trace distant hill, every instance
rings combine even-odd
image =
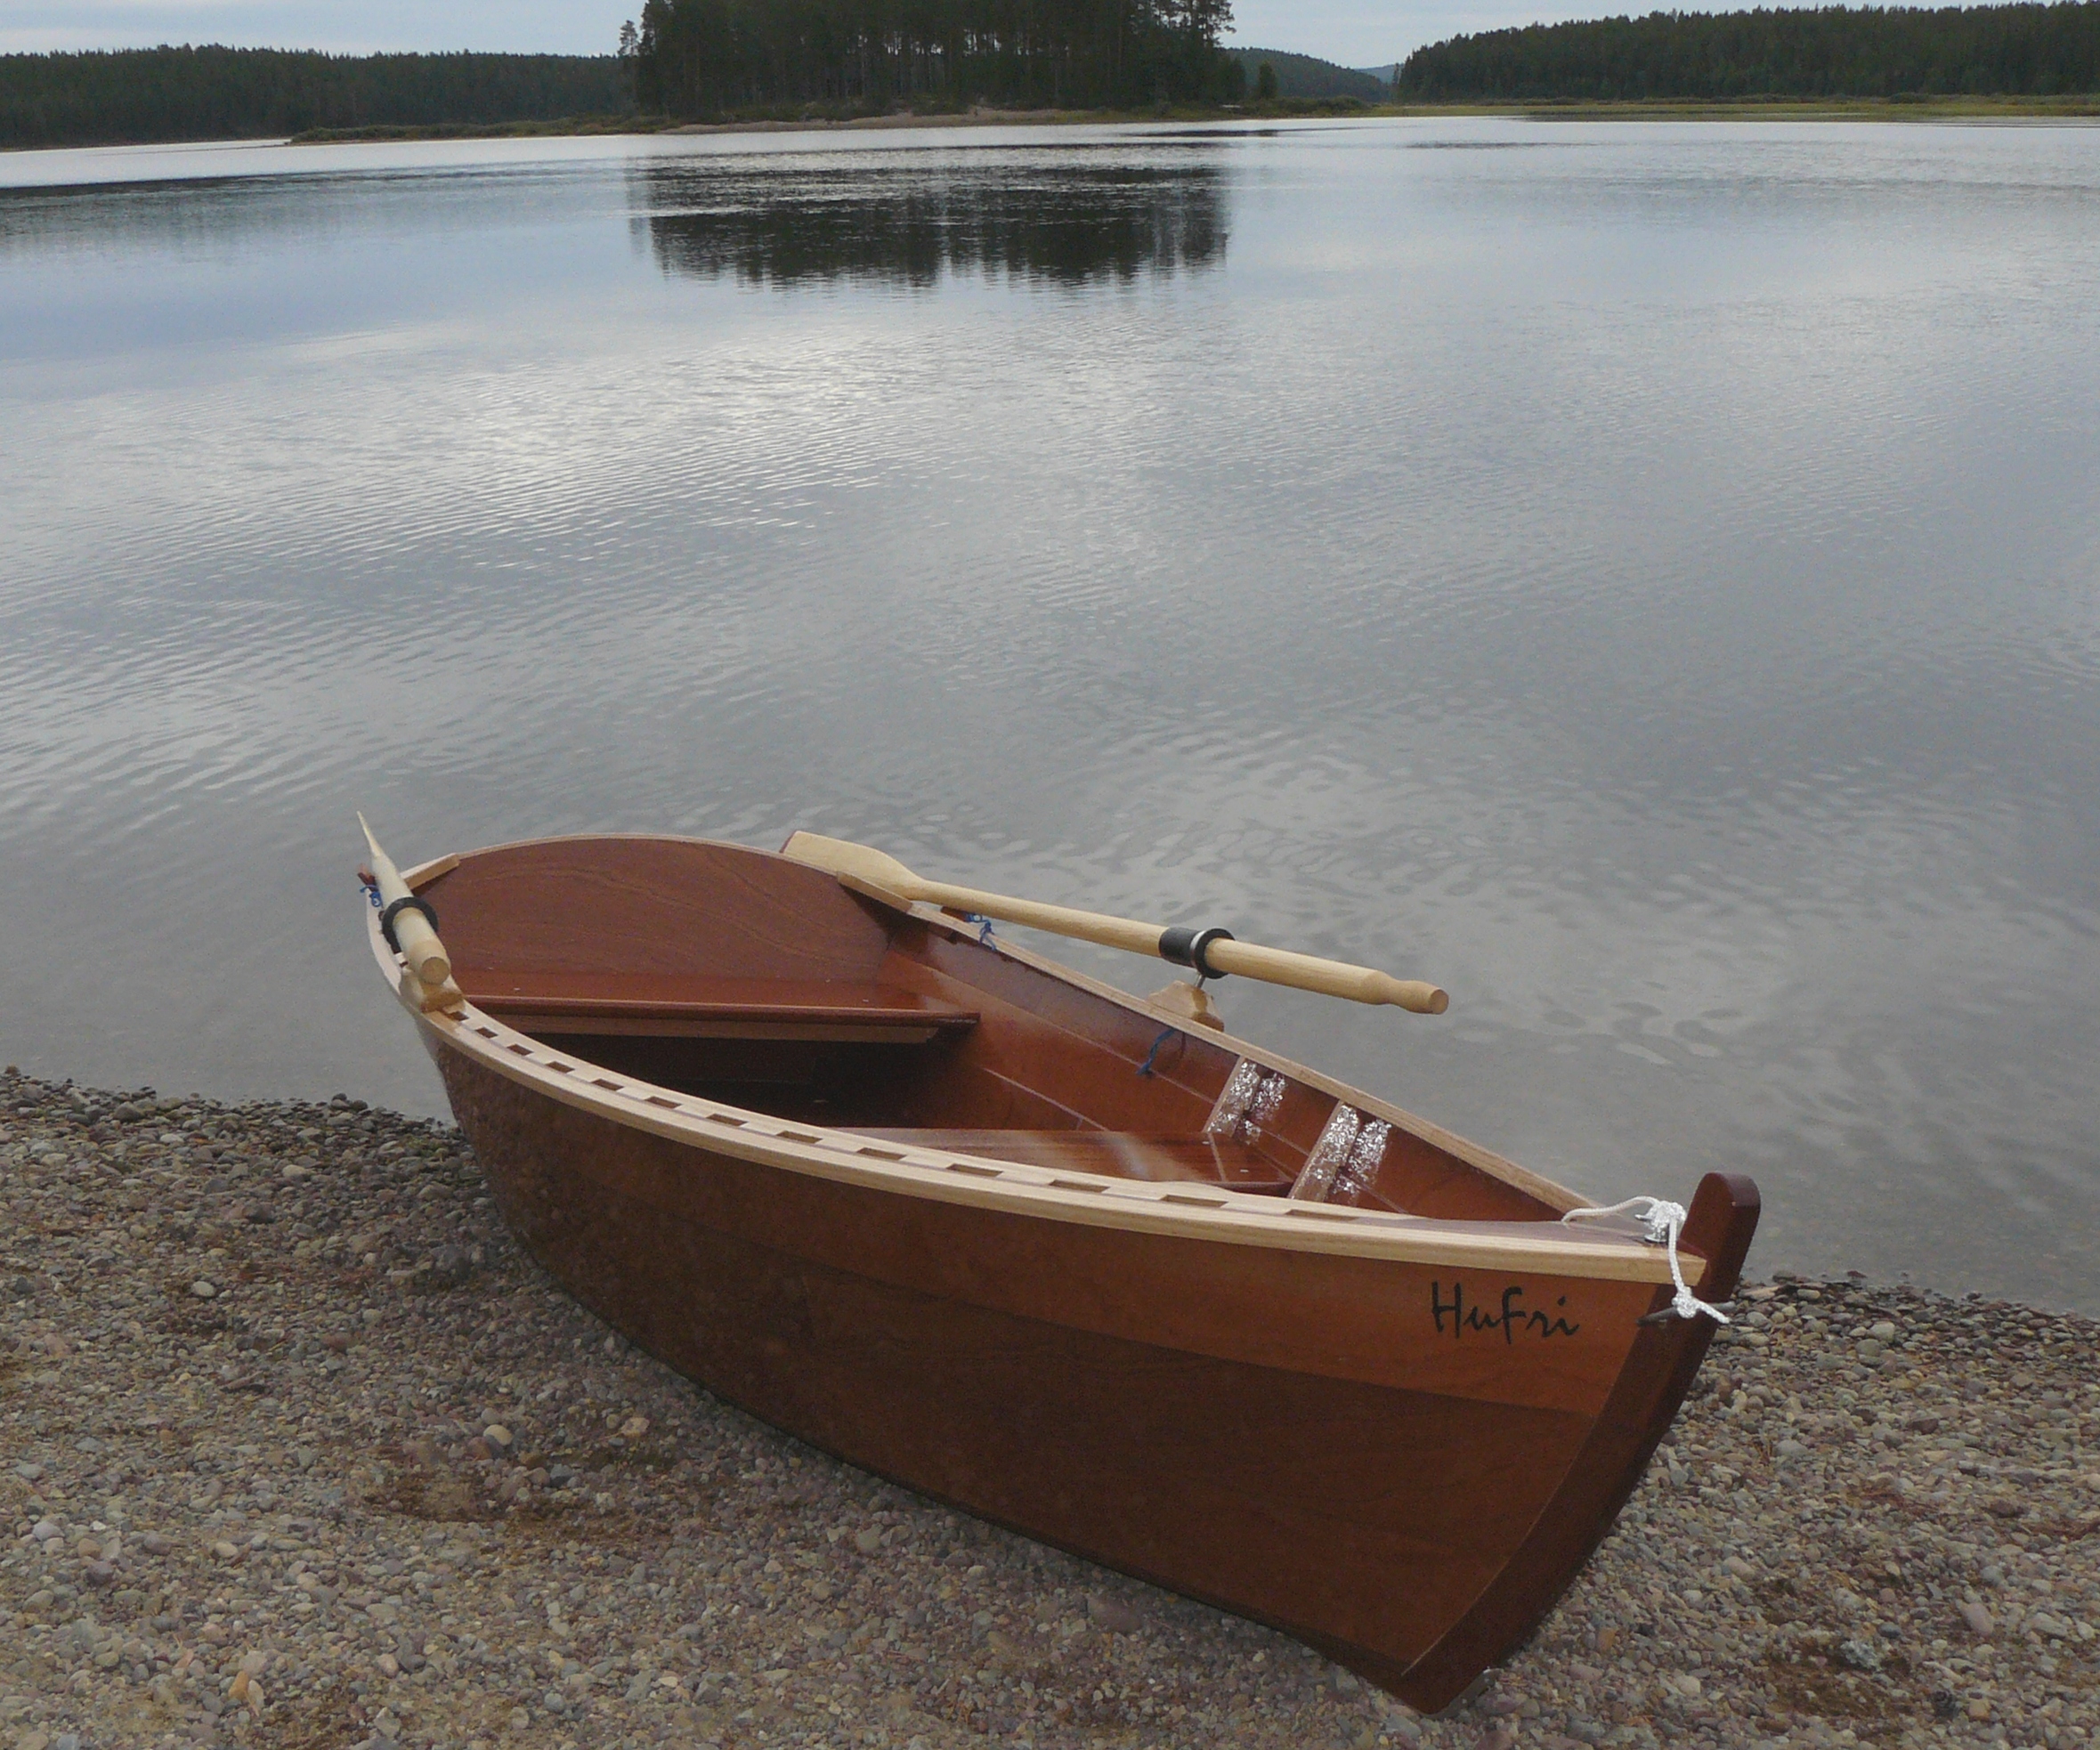
[[[541,121],[632,110],[634,102],[628,70],[617,57],[481,53],[346,55],[211,46],[165,46],[148,50],[0,55],[0,146],[21,148],[285,136],[313,128]]]
[[[1391,76],[1389,68],[1383,75],[1369,74],[1311,56],[1271,50],[1228,46],[1226,52],[1242,62],[1245,69],[1247,94],[1253,95],[1259,67],[1264,61],[1274,68],[1277,80],[1277,95],[1285,98],[1357,97],[1371,103],[1386,100],[1391,93],[1384,80]]]

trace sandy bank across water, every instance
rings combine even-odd
[[[905,114],[855,117],[845,120],[808,119],[734,121],[710,124],[685,124],[661,130],[667,134],[860,131],[881,131],[980,126],[1031,126],[1130,119],[1123,116],[1106,116],[1096,112],[1048,109],[1015,111],[976,110],[962,114],[922,116]]]

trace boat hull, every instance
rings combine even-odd
[[[1668,1302],[1651,1283],[1446,1268],[1113,1229],[895,1192],[797,1171],[634,1125],[503,1073],[426,1017],[422,1030],[504,1218],[552,1275],[606,1322],[710,1391],[816,1446],[986,1519],[1291,1633],[1423,1710],[1441,1709],[1534,1626],[1602,1535],[1675,1411],[1711,1334],[1708,1320],[1642,1322]],[[1716,1176],[1702,1186],[1686,1238],[1706,1258],[1705,1292],[1717,1299],[1731,1289],[1756,1216],[1754,1187]]]

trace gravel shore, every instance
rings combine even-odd
[[[457,1131],[346,1102],[231,1105],[51,1085],[6,1071],[0,1095],[0,1745],[14,1750],[153,1746],[1414,1746],[2088,1745],[2100,1738],[2100,1323],[1855,1281],[1763,1283],[1746,1292],[1671,1440],[1605,1546],[1530,1647],[1446,1717],[1426,1721],[1285,1639],[977,1523],[831,1460],[695,1390],[572,1304],[507,1238]]]

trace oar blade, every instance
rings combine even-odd
[[[781,855],[836,875],[851,877],[894,893],[913,898],[925,884],[899,861],[870,847],[798,830],[782,847]]]

